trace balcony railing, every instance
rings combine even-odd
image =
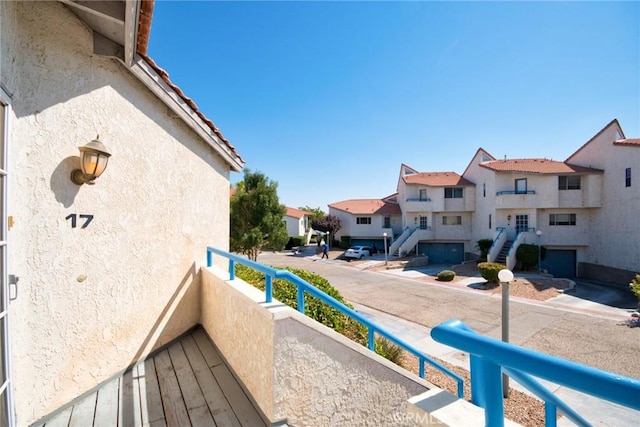
[[[504,191],[500,191],[496,192],[497,197],[498,196],[503,195],[517,195],[532,194],[536,194],[535,190],[518,191],[514,190],[506,190]]]
[[[421,198],[417,197],[419,198],[406,198],[405,201],[408,202],[431,202],[431,199],[427,197],[428,198]]]
[[[454,319],[436,326],[431,332],[432,339],[470,354],[472,403],[485,409],[485,425],[489,427],[504,426],[503,387],[502,376],[503,372],[512,377],[541,399],[545,404],[545,427],[555,427],[558,410],[579,427],[592,425],[532,377],[533,376],[630,408],[640,411],[640,380],[600,370],[487,337],[478,334],[462,322]]]
[[[211,247],[207,247],[207,266],[211,267],[213,263],[213,254],[223,256],[229,260],[229,270],[230,280],[235,280],[235,263],[239,263],[265,274],[265,303],[271,303],[273,299],[273,279],[284,279],[297,286],[297,310],[304,314],[304,298],[305,292],[317,298],[326,304],[364,325],[368,331],[368,349],[375,351],[375,334],[382,336],[417,357],[419,361],[419,376],[425,379],[425,362],[457,381],[457,393],[459,398],[463,398],[464,388],[463,378],[441,364],[427,356],[419,350],[370,321],[358,313],[289,271],[276,269],[247,259],[237,255]]]

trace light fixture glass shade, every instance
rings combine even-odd
[[[500,282],[507,283],[511,282],[514,278],[514,277],[513,273],[509,270],[507,269],[503,269],[499,271],[498,276]]]
[[[108,163],[108,160],[111,155],[103,144],[97,138],[96,139],[84,145],[79,147],[80,155],[80,164],[81,170],[76,169],[72,173],[72,181],[80,186],[85,183],[90,184],[94,184],[94,180],[102,174],[106,168]]]

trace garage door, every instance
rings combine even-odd
[[[545,258],[541,263],[542,269],[546,270],[555,277],[576,277],[576,250],[547,249]]]
[[[419,243],[417,252],[426,254],[429,258],[429,264],[458,264],[464,261],[464,243]]]

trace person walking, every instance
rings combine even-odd
[[[328,251],[329,247],[328,248],[328,243],[325,242],[323,246],[323,253],[322,258],[323,260],[326,256],[326,259],[329,259],[328,255]]]

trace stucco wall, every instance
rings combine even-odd
[[[50,412],[113,375],[199,321],[199,267],[207,245],[227,248],[229,221],[229,167],[182,122],[167,116],[167,108],[119,63],[93,54],[91,31],[59,2],[2,2],[2,84],[13,93],[9,140],[9,212],[16,224],[9,231],[9,272],[20,276],[18,299],[10,303],[13,370],[18,425],[24,425]],[[93,186],[77,186],[69,180],[70,171],[78,166],[78,148],[98,135],[112,154],[108,168]],[[84,219],[78,217],[74,229],[69,215],[93,215],[92,221],[83,229]]]
[[[227,361],[268,419],[273,422],[284,420],[290,425],[407,425],[406,411],[406,399],[434,387],[330,329],[275,301],[265,305],[263,293],[239,280],[227,281],[228,273],[216,268],[202,269],[203,281],[203,306],[201,322]]]

